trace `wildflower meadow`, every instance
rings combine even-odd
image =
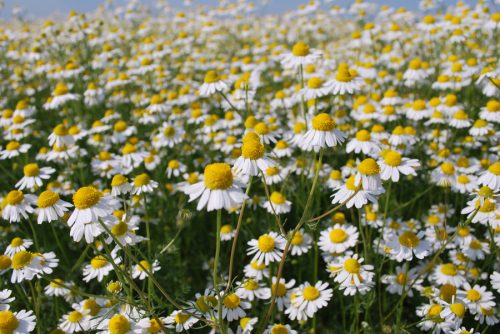
[[[313,0],[278,13],[266,9],[266,1],[238,0],[203,6],[192,0],[176,7],[165,1],[116,3],[106,1],[94,11],[47,18],[8,17],[0,24],[0,334],[143,333],[297,334],[306,333],[399,333],[492,334],[500,332],[500,315],[496,302],[500,295],[500,135],[500,6],[498,1],[457,2],[424,0],[410,10],[357,0],[341,6],[330,0]]]

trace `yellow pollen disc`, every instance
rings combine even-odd
[[[299,42],[295,44],[292,49],[292,54],[297,57],[303,57],[309,55],[310,51],[310,50],[309,46],[305,43],[301,42]]]
[[[370,141],[371,137],[370,132],[367,130],[363,129],[363,130],[358,131],[355,136],[358,141],[367,142],[365,141]]]
[[[68,89],[66,85],[63,83],[58,83],[55,88],[53,94],[55,96],[59,96],[64,95],[68,93]]]
[[[170,160],[168,163],[168,168],[173,169],[178,169],[180,166],[180,162],[177,160]]]
[[[77,311],[72,311],[68,316],[68,321],[73,322],[71,323],[76,323],[80,321],[83,317],[83,314]]]
[[[355,186],[355,177],[356,176],[352,175],[347,179],[346,184],[346,188],[351,191],[356,191],[362,188],[361,182],[358,186]]]
[[[445,284],[440,288],[440,292],[439,297],[444,300],[450,303],[454,296],[456,296],[457,289],[454,285],[450,284]]]
[[[129,332],[131,328],[131,326],[129,320],[124,316],[120,314],[116,314],[109,320],[109,324],[108,326],[110,334],[125,334]]]
[[[3,311],[0,311],[0,333],[3,334],[12,334],[19,326],[19,321],[16,317],[11,311],[7,310]]]
[[[16,248],[22,245],[23,245],[24,242],[22,238],[18,237],[16,237],[12,239],[10,244],[12,248],[13,247]]]
[[[328,131],[332,131],[335,127],[336,124],[334,120],[329,114],[325,113],[320,113],[312,119],[312,127],[314,130],[327,132]]]
[[[396,282],[400,285],[406,285],[407,281],[407,277],[405,273],[404,272],[400,272],[396,277]]]
[[[27,251],[20,251],[16,253],[15,253],[12,259],[11,267],[15,270],[17,270],[21,269],[30,264],[33,258],[33,254]]]
[[[273,238],[269,235],[265,234],[265,235],[260,236],[258,240],[258,248],[261,252],[265,253],[273,251],[275,247],[275,242]]]
[[[277,324],[272,327],[270,334],[288,334],[289,332],[289,331],[285,325],[279,324]]]
[[[223,302],[225,307],[232,310],[237,308],[240,304],[240,298],[234,293],[232,293],[223,298]]]
[[[123,235],[128,231],[128,227],[127,223],[123,222],[124,221],[119,221],[118,223],[112,226],[111,231],[111,232],[113,235],[118,237]]]
[[[50,286],[51,286],[55,288],[59,288],[63,286],[64,282],[63,280],[57,278],[55,279],[50,282]]]
[[[1,254],[3,255],[0,255],[0,270],[5,270],[11,267],[12,261],[9,256],[5,255]]]
[[[86,209],[92,207],[97,204],[102,196],[102,193],[96,189],[88,186],[89,187],[83,187],[78,190],[73,196],[73,203],[77,209]]]
[[[264,269],[265,268],[265,264],[263,263],[259,263],[255,261],[252,261],[250,265],[254,270],[259,270],[259,271]]]
[[[160,332],[162,329],[160,323],[155,319],[151,319],[150,321],[150,325],[148,329],[148,333],[157,334],[155,333],[160,333]]]
[[[470,229],[467,227],[458,227],[457,230],[458,235],[462,237],[466,237],[466,236],[470,235]]]
[[[206,73],[204,80],[205,83],[212,83],[220,81],[220,78],[216,71],[211,70]]]
[[[138,150],[137,149],[135,145],[128,143],[126,143],[122,150],[122,154],[125,155],[129,154],[134,153]]]
[[[375,175],[380,173],[380,168],[376,161],[372,158],[368,158],[364,160],[357,166],[357,170],[362,174],[367,175]]]
[[[304,238],[303,234],[299,231],[297,231],[294,235],[292,239],[291,244],[297,246],[302,244],[304,240]]]
[[[361,265],[357,260],[353,258],[348,258],[350,259],[345,260],[344,265],[344,269],[349,273],[354,274],[358,274],[360,270],[361,266]]]
[[[280,205],[284,204],[286,200],[285,196],[278,192],[273,192],[270,196],[270,201],[274,204]]]
[[[65,125],[61,124],[59,124],[53,129],[53,133],[57,136],[61,137],[62,136],[67,136],[68,134],[68,130]]]
[[[450,263],[445,263],[447,264],[443,264],[441,268],[441,273],[448,276],[456,276],[458,272],[457,268],[454,264]]]
[[[221,225],[220,233],[223,234],[227,234],[231,233],[233,229],[231,225],[230,224],[226,224],[222,226]]]
[[[108,261],[102,255],[98,255],[93,258],[90,263],[91,267],[95,269],[99,269],[105,267],[108,263]]]
[[[320,296],[320,292],[316,287],[312,286],[306,286],[303,291],[303,295],[304,299],[310,301],[315,300]]]
[[[20,191],[16,190],[13,190],[12,192],[11,190],[5,198],[4,201],[6,205],[17,205],[21,203],[24,199],[24,194]],[[2,207],[4,206],[3,204]]]
[[[414,248],[418,246],[420,242],[420,241],[416,234],[410,231],[407,231],[402,233],[399,237],[399,243],[403,246],[407,247],[408,248]]]
[[[59,194],[49,190],[42,192],[37,200],[37,206],[40,208],[45,208],[50,207],[57,203],[60,199]]]
[[[471,249],[480,250],[482,249],[482,244],[477,240],[475,239],[471,241],[469,246],[470,246]]]
[[[473,302],[477,301],[481,298],[481,294],[476,290],[472,289],[468,291],[467,290],[466,298]]]
[[[187,314],[180,312],[178,312],[175,316],[175,322],[178,324],[182,324],[186,322],[189,318],[190,316]]]
[[[141,187],[146,185],[149,184],[151,179],[150,178],[148,174],[144,173],[139,175],[134,178],[134,186],[137,187]]]
[[[428,317],[431,318],[439,317],[440,314],[442,310],[442,306],[438,304],[433,304],[429,309],[427,313]]]
[[[468,119],[468,115],[462,110],[461,110],[457,112],[453,115],[454,120],[455,119],[460,120],[466,120]]]
[[[254,160],[261,159],[264,155],[264,146],[260,141],[256,140],[247,140],[243,142],[242,149],[242,156],[247,159]]]
[[[323,83],[322,79],[317,77],[313,77],[309,79],[307,84],[308,88],[313,89],[317,89],[321,87]]]
[[[391,151],[386,152],[384,158],[384,163],[389,166],[394,166],[392,167],[400,166],[401,162],[401,153],[394,151],[391,150]]]
[[[120,186],[128,182],[128,178],[120,174],[118,174],[114,176],[111,183],[111,186],[114,187]]]
[[[486,106],[486,110],[489,112],[496,112],[500,111],[500,102],[495,100],[491,100],[487,102]]]
[[[266,169],[266,175],[270,176],[274,176],[278,174],[279,172],[279,167],[275,166],[276,167],[270,167]]]
[[[270,131],[268,126],[263,122],[261,122],[257,124],[256,125],[254,128],[255,133],[256,133],[259,135],[264,135],[269,133]]]
[[[243,284],[243,287],[248,290],[252,290],[252,291],[257,289],[258,288],[258,284],[255,280],[251,279],[247,279]]]
[[[444,162],[440,167],[442,172],[447,175],[453,175],[455,171],[455,169],[452,163],[446,162]]]
[[[451,304],[450,307],[451,310],[457,317],[462,318],[464,317],[465,313],[465,307],[463,304],[459,303],[453,303],[455,304]]]
[[[340,63],[337,72],[335,76],[335,79],[340,82],[349,82],[353,80],[353,76],[347,64],[343,63]]]
[[[141,264],[137,266],[137,269],[142,272],[146,270],[145,269],[149,271],[151,266],[149,262],[145,260],[141,260],[139,263]]]
[[[458,175],[457,181],[458,183],[463,184],[468,184],[470,181],[468,176],[466,175],[460,175],[459,177]]]
[[[114,129],[116,132],[120,132],[120,133],[126,130],[127,128],[127,123],[125,121],[121,120],[119,121],[117,121],[114,125]]]
[[[163,133],[165,136],[170,138],[174,136],[176,132],[174,127],[166,127],[163,131]]]
[[[214,163],[206,166],[204,172],[204,181],[205,185],[208,189],[215,190],[219,189],[223,190],[228,188],[232,186],[233,182],[233,176],[231,168],[228,164],[224,163]]]
[[[495,163],[490,166],[489,165],[488,171],[496,176],[500,175],[500,162],[495,162]]]
[[[239,322],[241,328],[245,329],[251,319],[252,318],[246,317],[244,317],[240,319]]]
[[[275,148],[276,147],[278,149],[284,149],[288,148],[288,146],[287,142],[283,140],[279,140],[276,144]]]
[[[150,100],[150,104],[155,105],[155,104],[159,104],[163,103],[163,98],[159,95],[153,95]]]
[[[342,243],[347,239],[348,235],[343,229],[338,228],[336,229],[332,229],[329,234],[330,240],[333,243]]]
[[[488,212],[492,212],[495,210],[496,206],[495,201],[488,199],[489,200],[485,200],[482,206],[479,208],[479,212],[488,213]]]
[[[197,173],[189,173],[189,175],[187,179],[187,180],[189,184],[193,184],[198,182],[199,178]]]

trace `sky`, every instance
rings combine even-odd
[[[65,15],[71,10],[75,10],[78,12],[86,12],[95,10],[99,4],[103,4],[104,0],[3,0],[5,4],[0,16],[7,19],[11,16],[12,8],[16,6],[20,6],[25,9],[29,17],[46,17],[57,14],[61,15]],[[307,0],[271,0],[271,3],[266,7],[265,12],[278,13],[295,8],[300,4],[308,3]],[[403,6],[409,9],[416,10],[418,7],[419,0],[371,0],[371,2],[390,5],[395,7],[399,7]],[[193,0],[193,4],[198,4],[215,5],[218,0]],[[171,0],[168,2],[177,8],[183,8],[182,0]],[[354,0],[335,0],[330,3],[343,5],[352,3]],[[142,2],[146,4],[154,4],[155,0],[143,0]],[[451,4],[457,2],[453,0],[443,0],[444,3]],[[123,3],[127,0],[114,0],[115,3]],[[254,0],[254,2],[259,2],[259,0]],[[465,1],[469,3],[474,1]]]

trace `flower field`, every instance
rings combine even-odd
[[[160,0],[152,8],[134,0],[122,6],[105,3],[92,13],[71,13],[63,18],[3,21],[0,31],[0,309],[0,334],[93,333],[126,334],[154,333],[289,334],[312,333],[499,333],[500,314],[496,302],[500,294],[500,164],[499,160],[500,136],[500,14],[493,1],[450,5],[423,0],[416,11],[356,1],[344,8],[328,1],[313,0],[293,10],[271,15],[265,4],[221,1],[217,8],[186,3],[186,7],[175,8]]]

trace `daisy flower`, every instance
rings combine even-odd
[[[0,311],[10,310],[10,303],[15,300],[15,297],[11,297],[12,291],[7,289],[5,289],[0,291]]]
[[[230,165],[223,163],[214,163],[206,166],[204,172],[204,176],[203,181],[185,187],[183,191],[190,197],[189,202],[199,198],[197,209],[199,211],[206,207],[208,212],[224,208],[229,210],[242,204],[247,197],[241,189],[242,184],[233,180],[233,176]]]
[[[132,190],[132,186],[129,182],[127,177],[121,174],[117,174],[113,176],[111,183],[112,190],[111,191],[112,196],[117,197],[123,194],[125,194],[124,195],[128,193]]]
[[[378,163],[381,169],[380,176],[382,180],[387,180],[391,179],[393,182],[397,182],[399,180],[400,174],[407,175],[411,175],[416,176],[415,168],[421,167],[419,161],[415,159],[410,159],[402,157],[400,152],[391,150],[381,152],[382,159],[379,160]]]
[[[240,173],[244,175],[255,176],[261,172],[265,172],[270,167],[277,165],[273,161],[265,156],[265,150],[264,146],[260,141],[257,134],[249,131],[243,140],[243,144],[241,150],[241,156],[234,162],[234,166],[233,168],[238,175]]]
[[[56,145],[54,146],[60,147],[69,146],[73,145],[75,141],[73,137],[69,132],[68,128],[63,124],[58,124],[52,131],[48,138],[49,140],[49,145],[52,146]]]
[[[333,289],[329,288],[328,283],[323,283],[322,281],[318,281],[315,285],[310,285],[310,283],[306,282],[296,289],[295,293],[296,297],[292,302],[294,304],[298,307],[298,309],[305,312],[308,317],[312,318],[317,311],[322,308],[327,306],[329,302],[333,295]]]
[[[373,279],[375,275],[373,272],[373,265],[363,265],[364,258],[358,258],[357,253],[354,256],[350,257],[340,258],[329,265],[329,270],[334,277],[335,282],[340,283],[340,290],[345,290],[343,295],[354,295],[358,290],[360,294],[366,294],[374,285]]]
[[[344,133],[336,128],[335,120],[328,114],[324,113],[321,113],[312,118],[312,129],[308,130],[305,134],[300,136],[296,141],[300,148],[307,151],[313,150],[317,151],[321,148],[333,147],[339,144],[342,144],[346,137]]]
[[[41,224],[44,222],[51,222],[59,219],[64,216],[65,212],[67,212],[72,205],[65,201],[61,200],[59,194],[50,190],[46,190],[40,194],[36,202],[37,207],[35,211],[37,215],[37,223]]]
[[[281,55],[281,63],[284,68],[296,69],[300,67],[304,67],[307,65],[312,64],[318,62],[322,58],[323,54],[320,50],[315,49],[308,47],[310,46],[303,42],[297,42],[292,48],[292,52]]]
[[[371,191],[379,191],[383,192],[383,189],[381,185],[380,168],[378,164],[375,160],[371,158],[367,158],[357,165],[357,172],[355,176],[355,186],[363,185],[362,186],[363,189]]]
[[[146,318],[140,319],[132,319],[129,315],[122,313],[113,315],[110,319],[104,319],[101,323],[99,327],[103,334],[113,334],[117,333],[130,334],[141,334],[146,333],[150,325],[150,321]]]
[[[43,184],[43,180],[49,179],[51,174],[55,173],[55,169],[50,167],[45,167],[39,168],[38,164],[34,163],[31,163],[24,166],[23,169],[24,175],[22,179],[14,186],[20,190],[27,188],[32,190],[41,187]]]
[[[105,195],[94,187],[88,186],[78,189],[73,196],[73,202],[75,209],[69,218],[67,224],[71,227],[70,236],[72,236],[74,241],[80,241],[84,235],[87,243],[91,243],[102,231],[97,220],[109,217],[117,206],[117,202],[110,195]]]
[[[83,313],[77,310],[74,310],[62,316],[62,320],[59,325],[59,328],[67,333],[73,333],[88,330],[90,317],[87,312]]]
[[[243,300],[235,293],[231,293],[223,297],[222,314],[223,319],[227,319],[229,321],[237,320],[241,318],[246,316],[244,309],[249,309],[252,305],[248,302]]]
[[[377,143],[372,140],[370,132],[366,129],[362,129],[356,133],[355,138],[351,139],[347,144],[346,149],[347,154],[351,152],[357,153],[361,152],[366,155],[374,154],[379,153],[380,149]]]
[[[62,280],[63,279],[55,278],[44,288],[44,291],[45,295],[50,296],[63,296],[67,295],[70,291],[69,289],[64,286],[64,285],[68,285]]]
[[[11,283],[19,283],[25,280],[31,280],[43,269],[41,264],[42,258],[30,252],[26,251],[19,251],[12,256],[11,265],[12,270]]]
[[[140,266],[139,264],[135,265],[132,272],[132,276],[134,279],[138,278],[139,280],[143,280],[148,277],[148,272],[153,273],[159,271],[161,268],[158,260],[154,260],[153,264],[151,265],[148,261],[144,260],[140,261]]]
[[[275,333],[284,334],[297,334],[298,332],[290,327],[290,325],[286,324],[275,324],[273,325],[269,325],[265,331],[264,330],[264,334],[277,334]]]
[[[167,326],[167,328],[175,328],[175,331],[178,332],[189,331],[198,321],[198,319],[190,315],[179,310],[174,310],[169,316],[165,318],[165,323]]]
[[[2,218],[12,223],[15,222],[20,222],[22,218],[27,219],[29,214],[35,212],[32,206],[36,200],[36,196],[32,195],[24,195],[20,190],[14,190],[10,191],[4,199],[1,206],[2,208]]]
[[[431,244],[423,238],[426,232],[421,231],[417,234],[411,231],[405,231],[399,234],[397,238],[393,237],[387,242],[386,246],[390,248],[390,253],[391,257],[395,258],[397,262],[407,261],[411,261],[414,255],[418,259],[422,259],[430,254]]]
[[[271,298],[271,292],[270,288],[265,287],[265,285],[251,278],[247,278],[244,282],[237,282],[235,292],[239,297],[250,302],[255,301],[253,300],[258,299],[265,300]]]
[[[283,309],[288,308],[290,304],[290,296],[292,292],[291,290],[295,284],[295,280],[292,279],[287,283],[284,278],[280,278],[279,284],[277,281],[277,278],[273,276],[272,279],[271,291],[275,296],[275,301],[278,311],[283,311]]]
[[[224,224],[226,225],[222,225],[220,231],[220,235],[221,241],[230,241],[236,234],[236,229],[235,231],[231,225],[232,224]]]
[[[6,145],[4,150],[0,151],[0,160],[10,159],[18,156],[22,153],[26,153],[30,149],[32,145],[30,144],[22,144],[17,141],[11,141]]]
[[[374,191],[364,190],[361,185],[355,185],[355,176],[351,175],[347,180],[345,184],[337,188],[336,191],[331,197],[333,197],[332,204],[348,202],[346,204],[347,209],[353,206],[359,209],[360,208],[368,203],[368,201],[375,204],[378,203],[376,196],[382,193],[381,189]]]
[[[24,334],[33,332],[35,328],[36,322],[36,318],[32,311],[28,311],[22,310],[17,312],[13,312],[9,310],[0,311],[0,329],[6,333],[13,334]]]
[[[500,190],[500,161],[498,161],[489,166],[487,170],[481,173],[481,175],[477,181],[480,185],[488,186],[491,189],[495,191]]]
[[[265,263],[260,263],[256,261],[250,261],[252,262],[244,267],[244,272],[246,277],[254,278],[258,281],[259,281],[265,278],[269,277],[269,268],[267,268]]]
[[[90,263],[83,268],[83,281],[88,282],[96,278],[98,282],[102,281],[104,277],[114,270],[112,264],[102,255],[97,255],[91,259]],[[119,257],[116,256],[116,252],[112,253],[114,263],[118,265],[121,261]]]
[[[294,234],[290,244],[290,253],[293,257],[295,255],[299,256],[303,254],[306,254],[312,246],[312,237],[307,233],[305,233],[303,229],[301,229]]]
[[[487,309],[492,309],[495,305],[495,298],[492,292],[486,290],[486,287],[476,284],[472,286],[467,282],[465,282],[461,290],[457,291],[457,296],[462,299],[467,306],[471,314],[475,314],[480,312],[480,308]]]
[[[271,194],[268,201],[264,202],[263,206],[269,213],[278,215],[281,214],[285,214],[291,211],[291,202],[287,200],[285,196],[279,192],[274,191]]]
[[[148,193],[152,193],[158,186],[158,182],[154,181],[150,177],[147,173],[142,173],[134,178],[133,180],[131,194],[134,195],[139,195]]]
[[[437,266],[436,267],[430,277],[436,282],[441,285],[446,284],[451,284],[457,287],[461,287],[466,281],[465,277],[461,274],[458,267],[452,263],[444,263]]]
[[[358,240],[359,233],[357,232],[357,228],[351,225],[347,224],[336,224],[332,227],[329,227],[328,229],[321,232],[319,239],[318,245],[323,252],[332,253],[342,253],[346,250],[350,248],[355,246]]]
[[[360,89],[361,83],[361,79],[355,75],[354,71],[350,70],[348,64],[344,63],[340,63],[339,65],[334,79],[329,81],[325,85],[328,89],[328,91],[335,95],[353,94],[356,91]]]
[[[199,88],[200,96],[209,96],[217,92],[221,92],[225,91],[228,87],[226,83],[220,78],[219,74],[215,71],[211,70],[212,71],[208,71],[205,75],[204,82]]]
[[[392,294],[396,294],[401,295],[405,292],[409,297],[413,297],[413,290],[409,288],[411,286],[415,288],[419,286],[423,280],[422,278],[417,279],[418,274],[418,268],[413,268],[409,270],[405,270],[402,266],[397,266],[395,275],[384,275],[381,279],[382,283],[387,284],[386,290]]]
[[[267,234],[263,234],[257,239],[253,239],[248,242],[249,247],[246,254],[250,255],[254,254],[252,261],[255,261],[259,264],[263,263],[267,266],[269,263],[273,262],[280,261],[285,247],[286,241],[283,237],[275,232],[270,232]]]

